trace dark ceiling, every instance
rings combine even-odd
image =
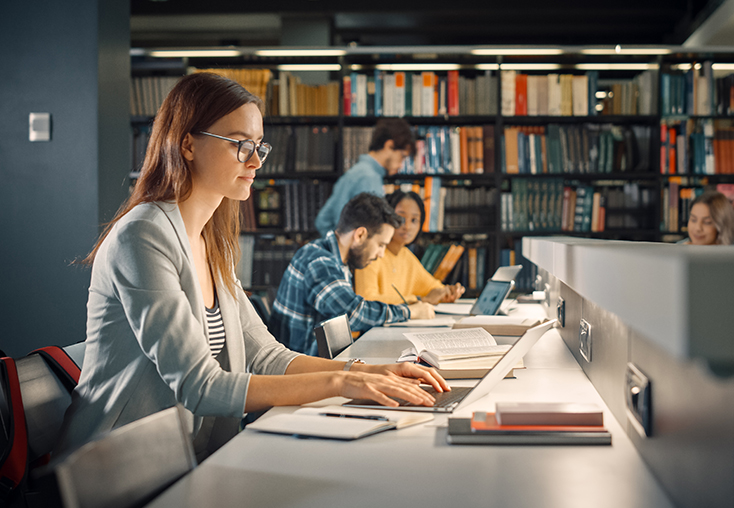
[[[408,2],[404,0],[371,0],[367,2],[347,2],[332,0],[271,0],[256,2],[225,0],[131,0],[132,15],[275,14],[292,19],[315,17],[329,20],[331,27],[331,44],[339,45],[355,42],[361,45],[528,44],[590,45],[595,44],[682,44],[695,29],[721,4],[723,0],[609,0],[605,1],[543,0],[466,1],[458,0],[425,0]],[[239,38],[228,33],[218,43],[235,45],[278,44],[276,39],[265,37],[260,41],[245,37]]]

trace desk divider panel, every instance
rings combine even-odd
[[[571,281],[583,291],[599,295],[603,288],[589,286],[590,279],[601,285],[625,268],[611,266],[608,273],[585,274],[583,267],[598,266],[592,251],[577,252],[573,251],[574,239],[526,238],[523,250],[531,261],[538,265],[538,271],[551,295],[547,300],[549,316],[556,317],[558,299],[562,297],[565,307],[565,326],[558,329],[564,341],[617,420],[624,427],[645,462],[676,504],[688,508],[707,506],[734,506],[734,377],[727,372],[715,374],[709,367],[712,353],[710,336],[702,337],[707,349],[696,348],[697,333],[695,325],[684,331],[677,330],[676,345],[661,345],[661,334],[651,338],[629,325],[626,319],[593,302],[567,283]],[[643,438],[628,420],[626,408],[626,369],[630,361],[649,378],[652,389],[652,435]],[[689,287],[693,295],[687,295],[691,308],[677,310],[685,313],[684,322],[693,310],[705,306],[706,290],[712,279],[703,273]],[[579,352],[579,323],[582,318],[591,325],[591,363]],[[613,259],[626,242],[584,241],[578,244],[595,246],[602,258]],[[717,335],[730,328],[726,323],[728,316],[722,312],[719,321],[703,323],[699,328],[700,335],[713,330]],[[712,268],[723,276],[724,283],[734,270],[734,260],[728,264],[712,258]],[[650,249],[645,255],[655,254],[655,245],[642,246],[631,244],[629,249]],[[644,304],[649,295],[628,294],[624,296]],[[617,309],[629,308],[630,302],[610,302]],[[700,271],[702,263],[694,259],[689,265]],[[684,350],[679,347],[681,338],[690,341]],[[695,358],[696,351],[706,351],[705,358]],[[661,257],[669,253],[668,246],[661,246]],[[609,280],[609,284],[619,288],[620,280]],[[665,319],[664,312],[650,318],[658,320]],[[677,273],[668,273],[668,285]],[[640,319],[638,309],[630,321]],[[679,275],[683,280],[689,274],[683,273]],[[689,321],[694,324],[697,318],[693,316]],[[652,303],[653,313],[659,309]],[[728,354],[724,347],[723,358]],[[710,252],[702,252],[710,258]],[[690,269],[684,264],[683,271]]]

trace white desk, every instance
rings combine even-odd
[[[220,506],[297,507],[367,507],[388,506],[426,508],[442,506],[471,507],[629,507],[652,508],[673,506],[654,479],[625,434],[578,365],[555,330],[550,330],[525,357],[526,369],[516,371],[517,378],[504,380],[489,396],[467,408],[493,410],[496,400],[561,400],[597,403],[605,407],[605,423],[613,436],[613,446],[459,446],[446,444],[446,428],[434,426],[447,417],[439,416],[431,423],[376,435],[352,442],[306,439],[244,431],[152,503],[151,508]],[[406,328],[381,328],[372,330],[343,353],[343,357],[357,356],[371,361],[393,361],[409,343],[401,337]],[[275,408],[278,412],[291,411],[295,408]]]

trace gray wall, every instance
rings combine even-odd
[[[87,255],[97,237],[100,223],[110,219],[127,195],[126,177],[130,167],[129,86],[129,0],[76,0],[60,2],[3,2],[0,8],[0,47],[3,51],[0,69],[0,324],[0,348],[10,355],[19,356],[37,347],[52,344],[65,345],[84,340],[89,269],[69,265],[73,260]],[[30,142],[28,138],[28,116],[30,112],[49,112],[52,116],[52,138],[50,142]]]

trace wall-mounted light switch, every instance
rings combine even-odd
[[[592,362],[591,341],[591,334],[592,328],[590,324],[585,320],[581,319],[580,323],[579,332],[579,348],[581,355],[585,358],[587,362]]]
[[[29,140],[33,142],[50,141],[51,137],[51,117],[50,113],[29,113]]]
[[[565,327],[565,300],[561,297],[559,297],[557,303],[557,317],[560,327]]]
[[[649,437],[652,433],[652,423],[651,390],[650,381],[645,374],[640,371],[633,363],[628,363],[626,374],[625,392],[628,420],[641,437]]]

